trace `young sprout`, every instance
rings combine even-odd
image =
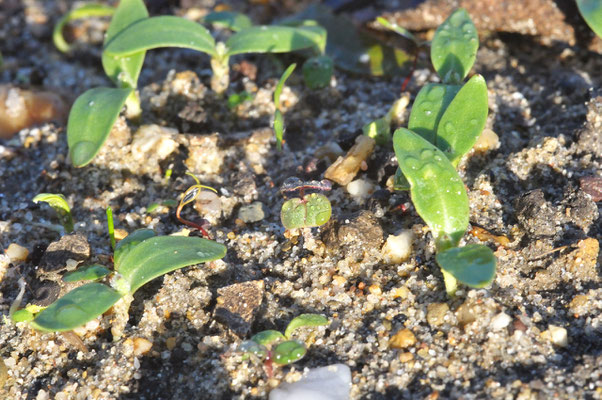
[[[292,339],[292,335],[297,329],[305,327],[325,326],[329,324],[329,320],[322,315],[314,314],[301,314],[292,320],[286,328],[284,334],[275,330],[268,330],[260,332],[252,337],[250,340],[245,341],[238,347],[238,351],[243,353],[243,359],[253,358],[255,360],[263,361],[263,367],[269,378],[273,373],[273,365],[282,366],[290,364],[299,360],[304,357],[307,352],[307,348],[305,344],[297,340]]]
[[[577,5],[580,13],[584,19],[591,29],[595,32],[598,37],[602,38],[602,2],[598,0],[576,0]]]
[[[304,63],[302,70],[305,84],[311,89],[318,89],[326,87],[329,85],[334,71],[334,62],[328,55],[322,55],[307,59]]]
[[[437,251],[436,259],[442,271],[447,292],[451,295],[455,293],[458,281],[472,287],[484,287],[491,283],[495,275],[496,259],[491,250],[483,245],[473,245],[457,248],[468,227],[469,219],[469,207],[468,198],[464,185],[455,169],[464,155],[472,148],[485,126],[488,110],[488,97],[486,84],[482,76],[476,74],[462,86],[462,81],[467,75],[475,60],[478,43],[476,29],[466,10],[458,9],[438,28],[432,41],[431,56],[433,64],[443,83],[431,83],[422,88],[415,99],[410,116],[408,129],[400,128],[394,132],[393,143],[399,166],[395,179],[395,188],[410,189],[411,198],[417,212],[428,225],[434,238]]]
[[[205,238],[210,238],[208,233],[203,226],[199,224],[185,219],[180,216],[181,211],[184,206],[194,201],[199,195],[203,189],[207,189],[217,193],[217,192],[214,188],[207,186],[201,185],[199,179],[191,173],[187,172],[186,174],[190,176],[195,180],[196,184],[189,187],[184,193],[180,201],[176,210],[176,216],[179,221],[189,226],[199,230]]]
[[[278,150],[282,150],[282,145],[284,129],[284,124],[283,115],[281,109],[280,96],[284,86],[285,82],[293,72],[297,64],[292,64],[285,70],[276,86],[273,97],[275,108],[276,108],[274,118],[273,127],[275,134],[277,142],[277,146]]]
[[[53,41],[56,48],[63,53],[67,53],[71,47],[66,41],[63,36],[63,30],[65,25],[71,21],[78,19],[93,17],[112,16],[115,12],[115,8],[106,5],[94,3],[90,3],[71,11],[61,18],[56,24],[53,31]]]
[[[70,208],[65,198],[62,194],[42,193],[35,196],[32,201],[35,203],[41,202],[40,201],[48,203],[56,212],[59,216],[62,225],[66,233],[70,233],[73,232],[74,226],[73,220]]]
[[[283,226],[287,229],[305,228],[321,226],[329,221],[332,212],[330,202],[327,197],[322,194],[316,192],[331,190],[331,182],[327,180],[305,182],[295,177],[291,177],[286,179],[281,187],[280,192],[286,197],[290,194],[296,194],[299,196],[285,201],[281,209],[281,219]],[[305,194],[306,190],[314,191],[315,193]]]
[[[109,205],[106,210],[108,232],[110,240],[111,249],[114,251],[116,247],[116,244],[114,232],[114,223],[113,218],[112,209]]]

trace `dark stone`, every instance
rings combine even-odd
[[[383,231],[376,216],[370,211],[366,210],[362,210],[349,219],[349,223],[345,224],[332,220],[324,227],[323,232],[322,239],[329,249],[334,252],[343,251],[346,257],[352,256],[361,260],[365,251],[375,248],[380,248],[383,241]]]
[[[265,289],[263,280],[253,281],[235,284],[219,289],[218,292],[217,304],[214,311],[214,316],[216,320],[225,325],[237,335],[244,338],[250,330],[257,310],[261,306]]]
[[[573,187],[570,187],[565,195],[563,202],[566,206],[565,215],[569,222],[571,222],[587,232],[592,224],[599,216],[598,208],[594,200],[583,190],[578,190]]]
[[[519,197],[515,204],[517,220],[530,237],[554,236],[556,232],[556,211],[554,207],[545,200],[543,191],[540,188],[529,192]]]
[[[593,202],[598,202],[602,201],[602,177],[588,176],[589,177],[584,177],[580,179],[580,186],[582,191],[587,194],[591,196]]]
[[[51,304],[59,297],[61,290],[61,285],[56,282],[48,280],[44,280],[39,283],[39,285],[35,291],[34,294],[33,304],[43,307],[49,306]]]
[[[68,259],[72,259],[76,261],[84,261],[90,257],[90,247],[86,237],[78,233],[64,235],[59,241],[53,242],[48,246],[40,262],[40,266],[44,272],[57,271],[64,269]]]
[[[587,117],[587,122],[578,137],[577,146],[580,151],[587,153],[591,153],[597,157],[602,159],[602,131],[599,126],[602,114],[602,90],[599,90],[591,95],[592,97],[588,104]]]

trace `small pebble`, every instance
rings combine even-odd
[[[358,179],[349,183],[346,187],[347,191],[352,197],[362,199],[366,199],[370,197],[374,193],[375,189],[375,185],[368,181],[363,179]]]
[[[580,186],[583,191],[591,196],[594,202],[598,202],[602,201],[602,177],[588,176],[589,177],[584,177],[580,179]]]
[[[445,321],[445,316],[449,310],[449,306],[445,303],[432,303],[427,306],[427,322],[432,326],[437,326],[442,325]]]
[[[134,355],[136,356],[140,356],[145,354],[150,351],[150,350],[152,346],[152,342],[144,338],[143,338],[138,337],[133,339],[134,345]]]
[[[399,349],[403,349],[411,346],[416,343],[416,338],[412,331],[406,328],[399,331],[389,339],[389,348]]]
[[[554,344],[560,347],[566,347],[568,344],[568,338],[567,331],[565,328],[550,324],[548,327],[548,330],[543,332],[542,336],[549,340]]]
[[[169,351],[171,351],[175,348],[177,341],[178,340],[174,337],[168,337],[166,341],[166,346]]]
[[[335,364],[333,365],[311,369],[298,381],[294,383],[283,383],[277,388],[271,391],[269,395],[269,400],[347,400],[349,399],[352,382],[351,371],[349,367],[343,364]]]
[[[405,363],[410,361],[414,359],[414,355],[411,353],[409,352],[399,353],[399,358],[400,362]]]
[[[507,327],[510,323],[512,319],[509,315],[503,312],[501,312],[493,317],[491,320],[490,326],[493,331],[497,331]]]
[[[381,251],[383,257],[383,261],[389,264],[398,264],[406,261],[409,257],[412,251],[413,233],[411,230],[403,230],[399,235],[389,235]]]
[[[484,129],[477,141],[473,147],[477,152],[485,152],[499,148],[500,144],[499,137],[495,132],[490,129]]]
[[[30,252],[26,248],[15,243],[11,243],[5,251],[6,255],[9,257],[11,262],[22,262],[26,260]]]
[[[264,219],[266,215],[264,209],[263,203],[259,202],[260,201],[256,201],[252,203],[241,207],[238,213],[238,217],[245,223],[250,223],[260,221]]]

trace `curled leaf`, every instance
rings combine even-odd
[[[304,327],[323,326],[329,324],[329,320],[322,315],[316,314],[301,314],[290,321],[285,331],[286,338],[290,338],[292,334],[295,330]]]
[[[93,280],[97,280],[102,278],[107,275],[111,272],[108,268],[98,264],[94,264],[85,266],[74,271],[66,273],[63,277],[63,282],[72,282]]]
[[[71,233],[73,231],[74,227],[73,221],[70,208],[68,204],[64,195],[60,194],[44,193],[40,193],[31,200],[35,203],[41,202],[40,201],[48,203],[57,213],[61,217],[61,222],[67,233]]]
[[[60,51],[64,53],[68,52],[71,47],[64,39],[62,32],[66,24],[73,20],[91,17],[108,16],[113,15],[115,11],[115,8],[102,4],[90,3],[76,9],[72,10],[62,17],[56,24],[53,31],[53,36],[52,36],[55,47]]]

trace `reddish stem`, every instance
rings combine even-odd
[[[208,232],[200,225],[191,221],[189,221],[181,217],[180,214],[183,205],[179,205],[176,211],[176,216],[179,221],[184,224],[191,227],[199,230],[203,236],[205,238],[209,239],[211,238]]]

